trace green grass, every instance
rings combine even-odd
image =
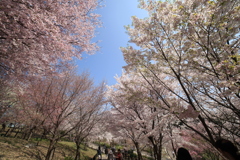
[[[18,159],[17,157],[21,156],[26,158],[23,160],[30,160],[39,159],[34,157],[43,157],[46,153],[49,143],[49,141],[44,139],[40,142],[35,138],[30,139],[30,141],[27,141],[19,138],[7,137],[0,136],[0,155],[4,157],[3,160],[12,159]],[[55,156],[54,160],[70,160],[74,159],[76,146],[74,142],[65,141],[61,141],[57,143],[56,147]],[[85,148],[82,144],[81,146],[81,159],[84,160],[88,160],[93,157],[96,153],[96,151],[87,147]],[[27,145],[32,144],[37,144],[38,141],[40,145],[31,147],[26,147]],[[0,157],[1,160],[3,158],[1,157]]]
[[[82,144],[80,147],[81,149],[80,153],[81,151],[81,156],[87,158],[91,158],[96,154],[96,150],[94,150],[90,148],[86,147],[86,150],[85,148]],[[76,148],[76,144],[73,142],[65,141],[61,141],[58,143],[63,145],[63,146],[71,148],[75,150]]]
[[[60,141],[57,143],[64,145],[62,146],[67,146],[74,149],[76,148],[76,146],[74,142],[64,141]]]

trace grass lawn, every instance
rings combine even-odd
[[[81,153],[82,159],[87,159],[91,158],[96,154],[96,150],[90,149],[92,148],[84,147],[82,144],[81,147]],[[76,146],[74,142],[62,141],[60,141],[59,144],[61,144],[65,146],[65,147],[68,146],[71,148],[74,148],[75,150]]]
[[[37,142],[38,141],[31,139],[33,140],[28,141],[21,139],[17,138],[7,137],[0,136],[0,159],[3,160],[43,160],[46,153],[49,142],[45,140],[41,141],[40,141],[38,146],[36,146]],[[62,141],[57,144],[57,145],[54,156],[54,160],[72,160],[75,156],[75,144],[72,142]],[[86,149],[83,145],[81,150],[82,154],[82,158],[80,159],[86,159],[87,160],[93,157],[96,153],[96,151],[86,147]]]

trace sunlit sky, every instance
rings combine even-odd
[[[122,68],[125,64],[122,53],[120,50],[120,47],[126,47],[129,40],[129,36],[126,33],[124,26],[131,24],[131,16],[136,16],[140,18],[147,17],[147,12],[144,10],[138,8],[138,0],[104,0],[105,7],[98,9],[96,12],[102,16],[101,20],[103,24],[103,27],[97,29],[98,34],[96,36],[92,41],[102,41],[98,45],[101,49],[96,54],[92,55],[83,55],[83,59],[77,62],[78,66],[78,72],[82,72],[82,71],[86,70],[91,73],[91,77],[95,79],[95,83],[99,83],[104,80],[105,80],[108,85],[112,85],[116,83],[115,78],[116,75],[120,76],[122,72]]]

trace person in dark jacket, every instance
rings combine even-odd
[[[192,160],[192,158],[190,154],[187,149],[181,147],[181,148],[178,149],[177,155],[177,159],[175,160]]]
[[[104,151],[107,156],[108,153],[108,148],[106,146]]]
[[[230,160],[240,160],[240,155],[238,153],[238,149],[231,141],[224,139],[220,138],[222,139],[218,139],[215,143],[216,148],[222,153],[224,157],[228,158]]]
[[[98,159],[101,160],[102,158],[102,156],[101,147],[99,146],[97,151]]]

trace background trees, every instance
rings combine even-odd
[[[15,122],[26,126],[23,127],[28,128],[28,136],[35,130],[45,135],[45,138],[49,139],[50,142],[47,154],[45,159],[52,159],[54,152],[56,143],[63,137],[70,133],[74,134],[76,143],[78,147],[77,158],[75,159],[79,159],[79,145],[89,134],[98,121],[102,110],[102,106],[104,103],[104,83],[101,84],[95,87],[92,81],[87,73],[84,73],[78,76],[71,72],[62,77],[47,77],[40,79],[36,79],[22,88],[22,92],[18,92],[18,102],[13,109],[16,117]]]
[[[98,86],[93,86],[93,84],[89,87],[87,91],[81,93],[81,97],[80,95],[79,98],[75,100],[74,105],[76,107],[77,107],[74,112],[68,120],[67,125],[71,125],[74,128],[72,132],[76,146],[76,151],[75,160],[79,160],[80,158],[80,146],[86,139],[88,137],[92,134],[94,134],[94,129],[99,127],[99,125],[101,122],[104,115],[104,110],[103,106],[105,102],[104,98],[105,90],[105,85],[106,84],[102,83]]]
[[[114,127],[117,127],[119,132],[128,137],[132,140],[136,148],[138,155],[138,159],[142,159],[141,153],[142,147],[146,145],[147,140],[151,146],[153,150],[153,155],[155,159],[162,160],[162,155],[163,145],[170,140],[168,138],[172,138],[170,132],[172,132],[170,127],[176,120],[169,112],[165,107],[165,104],[161,103],[156,96],[152,93],[152,89],[150,85],[140,75],[134,74],[129,74],[123,73],[123,75],[117,79],[119,83],[109,88],[109,99],[114,108],[111,115],[115,122],[110,121]],[[158,91],[164,96],[168,97],[168,92],[166,92],[164,88],[158,88],[158,86],[155,86]],[[145,142],[145,144],[141,142]]]

